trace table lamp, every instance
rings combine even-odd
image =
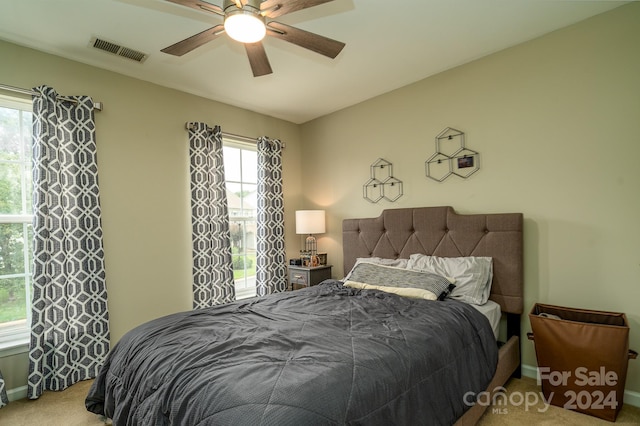
[[[296,213],[296,234],[308,234],[305,243],[305,250],[309,255],[313,256],[317,255],[317,242],[313,234],[325,233],[325,210],[298,210]]]

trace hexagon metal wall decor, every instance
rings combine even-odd
[[[449,176],[454,175],[465,179],[479,170],[479,152],[473,150],[465,146],[465,133],[458,130],[448,127],[435,137],[435,144],[436,152],[425,161],[425,176],[442,183]]]
[[[383,198],[388,201],[393,202],[400,198],[403,194],[403,183],[399,180],[392,176],[389,176],[383,183]]]
[[[371,164],[370,169],[370,174],[371,178],[378,179],[379,181],[383,181],[388,177],[393,175],[393,164],[384,159],[378,158],[375,162]]]
[[[456,153],[460,149],[465,147],[465,137],[464,133],[458,130],[449,127],[444,129],[441,133],[437,135],[435,140],[436,146],[436,152],[441,153],[445,155],[450,157]]]
[[[363,198],[373,203],[377,203],[379,201],[383,198],[383,187],[382,182],[374,178],[367,181],[363,186]]]
[[[370,165],[370,178],[363,186],[363,198],[372,203],[376,203],[382,199],[393,202],[400,198],[403,194],[403,182],[393,176],[393,164],[384,159],[380,158]]]
[[[436,151],[425,163],[426,176],[439,182],[441,182],[445,179],[452,174],[452,164],[449,157],[447,155],[437,152]]]
[[[452,174],[466,179],[474,173],[479,170],[479,153],[475,151],[468,148],[464,148],[457,152],[453,158],[452,164],[453,168]]]

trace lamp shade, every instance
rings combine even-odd
[[[325,210],[298,210],[296,213],[296,234],[319,234],[325,232]]]

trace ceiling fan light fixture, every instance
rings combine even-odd
[[[264,20],[262,16],[251,11],[242,10],[238,10],[233,12],[227,13],[224,23],[225,32],[234,40],[244,43],[255,43],[262,40],[266,34],[266,28]]]

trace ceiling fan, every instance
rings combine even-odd
[[[177,56],[181,56],[215,39],[226,32],[230,37],[244,44],[254,77],[271,74],[272,70],[261,40],[267,35],[278,38],[334,59],[346,45],[344,43],[278,22],[267,20],[334,0],[224,0],[222,7],[201,0],[166,0],[171,2],[224,17],[224,22],[165,48],[160,51]]]

